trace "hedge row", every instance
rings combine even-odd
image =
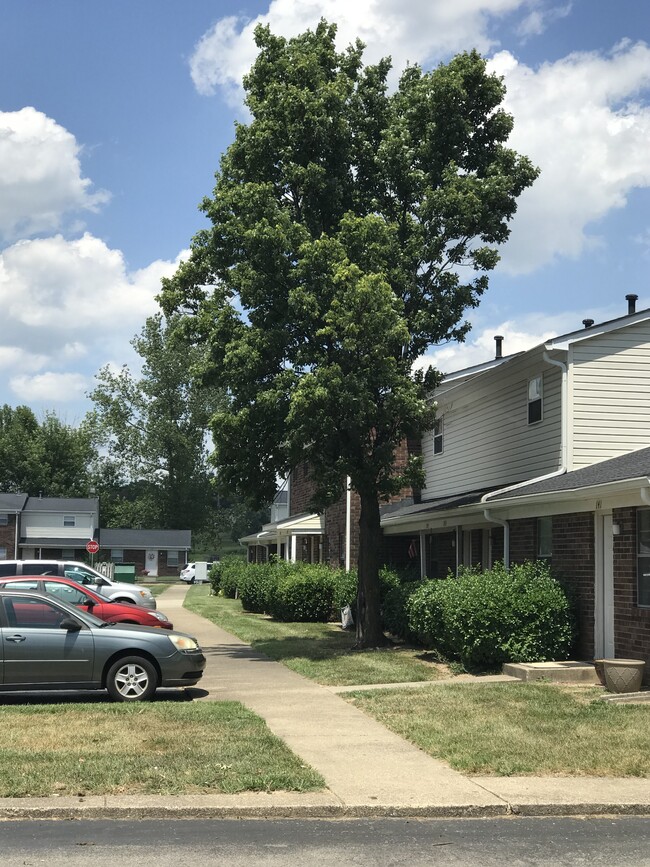
[[[465,569],[456,577],[451,575],[442,580],[422,581],[385,569],[380,573],[383,628],[391,634],[434,650],[444,659],[461,661],[468,669],[494,668],[506,661],[521,662],[569,658],[575,634],[574,617],[565,592],[544,563],[532,562],[512,566],[508,572],[501,563],[489,570]],[[241,558],[230,557],[214,565],[210,576],[214,591],[230,597],[239,597],[246,611],[269,614],[279,621],[324,622],[338,617],[343,606],[349,603],[356,618],[356,573],[332,569],[327,566],[277,561],[264,564],[247,564]]]
[[[277,620],[287,622],[325,622],[340,615],[340,608],[353,602],[356,595],[356,574],[330,568],[324,565],[273,561],[263,564],[249,564],[236,557],[228,557],[214,565],[210,575],[213,591],[228,597],[241,599],[243,609],[250,612],[269,614]]]

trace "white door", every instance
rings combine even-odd
[[[607,658],[614,657],[615,652],[614,637],[614,592],[613,569],[613,525],[611,513],[595,513],[595,623],[594,640],[595,658]]]
[[[158,549],[146,549],[145,568],[149,575],[156,577],[158,574]]]

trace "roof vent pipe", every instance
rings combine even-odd
[[[495,358],[498,359],[502,358],[502,352],[503,336],[498,335],[494,337],[496,344],[496,351]]]
[[[584,319],[583,318],[582,323],[586,329],[591,328],[594,324],[594,320],[592,319]]]
[[[636,311],[636,302],[638,299],[638,294],[627,294],[625,297],[628,302],[628,315],[634,314]]]

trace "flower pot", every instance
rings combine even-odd
[[[602,659],[606,687],[609,691],[615,693],[627,693],[639,691],[642,683],[645,665],[645,661],[636,659]]]

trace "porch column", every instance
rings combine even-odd
[[[295,563],[297,560],[297,537],[294,533],[290,537],[291,546],[290,544],[290,556],[289,561]]]
[[[420,530],[419,535],[420,564],[420,578],[422,579],[426,577],[426,534],[424,530]]]

